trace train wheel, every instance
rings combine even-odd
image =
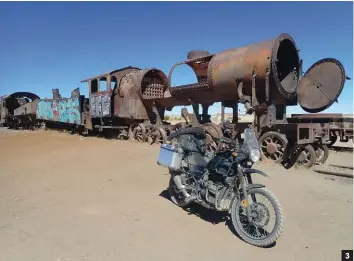
[[[261,155],[263,160],[269,160],[275,163],[280,163],[284,160],[283,159],[288,142],[287,138],[284,135],[277,132],[269,131],[262,135],[259,140],[259,144],[261,149]]]
[[[159,127],[155,127],[151,132],[149,139],[149,143],[152,144],[152,143],[157,144],[166,144],[167,142],[167,136],[166,132],[163,128]]]
[[[40,125],[40,129],[43,130],[47,130],[47,126],[45,122],[41,122]]]
[[[299,155],[297,159],[297,164],[302,166],[308,168],[312,167],[315,163],[316,161],[316,152],[313,146],[309,144],[308,145],[299,147],[298,155]]]
[[[129,127],[129,139],[134,140],[138,142],[145,142],[146,138],[146,129],[144,125],[140,123],[141,124],[134,124]]]
[[[327,146],[323,144],[319,144],[321,145],[314,146],[314,147],[316,154],[316,163],[321,163],[321,164],[325,163],[328,158],[329,154],[329,150]]]
[[[124,140],[129,139],[129,129],[128,131],[125,129],[121,130],[119,130],[116,136],[118,140]]]

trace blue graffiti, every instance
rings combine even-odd
[[[59,106],[58,104],[59,110],[59,121],[63,122],[70,123],[80,124],[81,122],[80,110],[79,101],[76,97],[72,99],[63,100],[59,100]]]
[[[69,99],[49,100],[42,100],[38,101],[37,108],[37,118],[40,119],[48,120],[66,123],[77,124],[81,124],[81,120],[80,105],[78,98],[73,98]]]
[[[39,119],[50,120],[54,120],[54,116],[52,108],[52,101],[40,100],[37,105],[37,112],[36,110],[37,118]]]

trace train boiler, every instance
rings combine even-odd
[[[282,34],[274,39],[238,48],[227,50],[214,54],[200,51],[192,53],[187,61],[181,62],[174,65],[169,74],[169,87],[170,97],[165,97],[158,100],[159,103],[167,107],[183,105],[203,104],[203,113],[199,116],[198,108],[194,111],[195,119],[207,119],[207,109],[213,102],[223,102],[223,107],[228,106],[237,110],[236,103],[244,103],[247,113],[256,115],[253,123],[257,132],[262,150],[262,157],[278,163],[288,159],[290,150],[299,155],[298,162],[303,162],[303,166],[311,166],[315,163],[316,153],[312,145],[317,144],[321,145],[329,141],[329,132],[318,123],[289,122],[287,118],[287,107],[300,105],[303,110],[310,113],[318,113],[330,107],[338,98],[342,91],[346,79],[350,79],[345,73],[343,66],[338,60],[331,58],[322,59],[315,63],[303,74],[302,69],[302,63],[296,43],[289,34]],[[174,68],[182,64],[186,64],[192,67],[196,74],[198,82],[181,86],[171,86],[171,78]],[[237,117],[235,117],[235,127],[240,133],[245,128],[245,124],[237,123]],[[211,135],[216,136],[221,132],[213,128]]]

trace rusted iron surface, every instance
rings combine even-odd
[[[328,113],[313,113],[311,114],[292,114],[290,118],[289,117],[289,122],[298,123],[302,122],[313,123],[317,123],[322,124],[321,127],[322,125],[327,123],[329,125],[329,129],[333,131],[335,130],[348,129],[352,132],[353,125],[354,121],[354,118],[349,116],[344,117],[344,115],[340,113],[332,113],[334,114]]]
[[[53,99],[59,99],[63,97],[60,95],[59,89],[52,89]]]
[[[25,115],[36,114],[37,104],[38,100],[33,100],[35,101],[27,103],[23,105],[22,105],[16,109],[15,109],[13,114],[14,116]]]
[[[296,89],[299,78],[299,67],[300,63],[298,54],[294,40],[288,34],[282,34],[278,37],[271,40],[239,48],[228,50],[218,53],[175,64],[172,68],[169,74],[169,80],[175,67],[181,64],[189,64],[199,75],[198,82],[208,84],[192,84],[171,88],[172,95],[177,98],[185,96],[189,96],[193,100],[198,100],[203,99],[215,102],[240,99],[238,88],[238,83],[243,82],[242,94],[246,96],[256,96],[259,103],[263,102],[270,98],[277,99],[282,103],[286,102],[279,97],[287,99],[292,98],[296,93]],[[266,92],[266,86],[270,90],[270,94]],[[206,78],[206,81],[199,80]]]
[[[131,66],[127,66],[127,67],[120,68],[112,71],[110,72],[104,73],[93,77],[87,78],[83,80],[81,80],[81,83],[88,82],[94,80],[105,78],[111,75],[116,75],[118,73],[123,71],[124,72],[131,70],[137,71],[135,70],[140,70],[140,68]]]
[[[6,124],[7,118],[14,115],[14,111],[21,106],[38,99],[40,97],[33,93],[29,92],[16,92],[2,98],[0,102],[0,124]]]
[[[297,89],[298,102],[305,111],[315,113],[320,112],[330,107],[334,102],[338,102],[338,98],[342,91],[346,78],[345,71],[342,64],[338,61],[334,59],[326,58],[328,59],[323,59],[312,65],[307,71],[302,78]]]
[[[298,119],[334,119],[338,119],[343,118],[343,114],[339,113],[309,113],[305,114],[293,114],[292,113],[291,118]]]
[[[299,123],[301,124],[297,124],[297,140],[298,144],[306,144],[313,143],[315,140],[315,129],[313,124],[309,123]]]
[[[153,100],[163,98],[167,89],[167,78],[162,71],[155,69],[148,69],[146,70],[142,70],[130,72],[124,75],[118,85],[115,91],[114,104],[114,114],[119,117],[124,118],[140,120],[145,120],[149,119],[149,114],[153,114],[152,110]]]

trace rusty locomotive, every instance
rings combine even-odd
[[[229,135],[236,139],[249,124],[238,123],[238,103],[243,103],[248,114],[254,114],[253,126],[256,131],[262,150],[262,157],[278,163],[286,161],[296,152],[296,160],[309,168],[316,160],[324,162],[323,158],[319,159],[318,151],[324,150],[331,141],[330,122],[303,121],[295,117],[287,118],[286,107],[299,105],[307,112],[316,114],[330,107],[338,98],[342,91],[347,76],[342,65],[338,60],[331,58],[322,59],[314,64],[303,74],[302,64],[296,44],[290,35],[282,34],[274,39],[213,54],[206,51],[192,51],[187,54],[187,60],[174,64],[167,75],[157,68],[145,69],[129,66],[83,80],[89,86],[89,98],[82,96],[78,88],[73,91],[70,98],[62,98],[58,89],[53,89],[53,99],[40,99],[37,95],[29,93],[16,93],[0,99],[0,123],[12,127],[57,126],[61,125],[67,128],[78,130],[83,133],[98,132],[114,132],[117,138],[128,138],[143,142],[156,143],[166,143],[168,135],[173,131],[186,126],[202,126],[208,134],[206,139],[210,150],[218,145],[214,138],[219,138],[224,135]],[[183,64],[190,66],[197,76],[197,82],[180,86],[171,86],[171,78],[175,68]],[[215,102],[222,102],[222,116],[225,107],[232,107],[234,115],[233,120],[228,123],[215,124],[211,121],[208,109]],[[193,106],[191,114],[186,109],[182,109],[182,115],[186,121],[174,125],[164,120],[165,112],[176,106]],[[200,104],[202,108],[201,114],[199,110]]]

